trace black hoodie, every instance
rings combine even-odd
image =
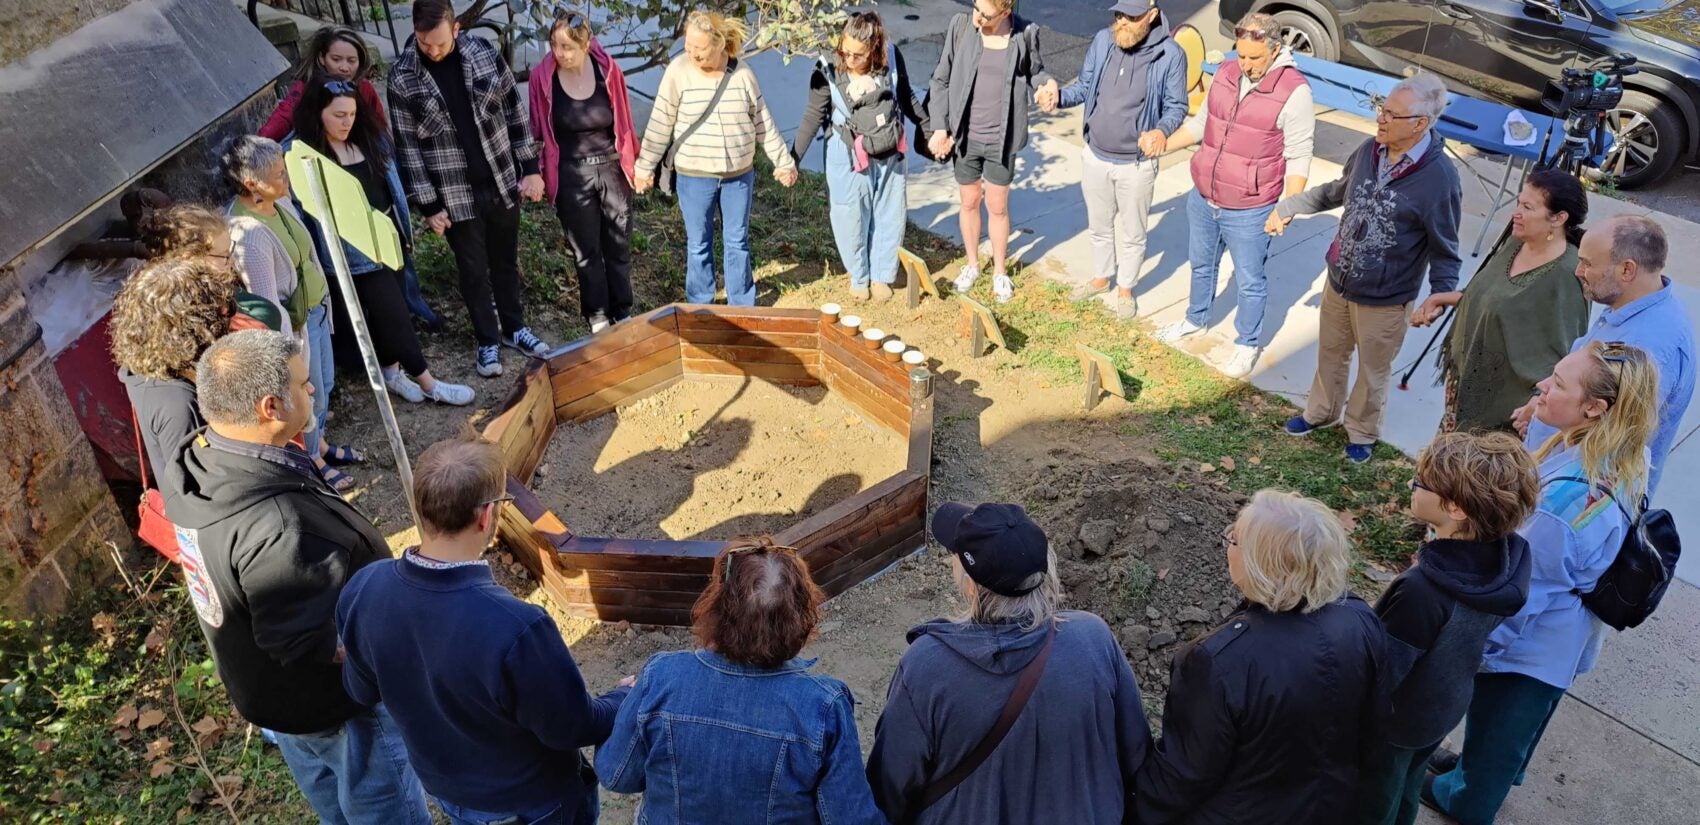
[[[333,729],[363,710],[343,689],[334,611],[341,590],[357,569],[390,556],[384,539],[369,520],[318,479],[306,457],[296,451],[231,441],[203,429],[182,446],[167,477],[177,488],[166,495],[168,517],[177,527],[186,581],[220,675],[236,709],[250,722],[281,733],[306,734]]]
[[[1521,536],[1513,534],[1495,541],[1433,540],[1419,548],[1417,564],[1397,577],[1375,605],[1389,635],[1390,684],[1398,685],[1392,694],[1391,714],[1384,722],[1384,741],[1401,748],[1422,748],[1439,742],[1467,712],[1487,636],[1505,619],[1522,609],[1530,588],[1531,560],[1529,546]]]

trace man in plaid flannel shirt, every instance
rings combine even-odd
[[[521,198],[537,202],[545,196],[537,152],[511,71],[490,42],[462,34],[449,0],[414,0],[414,47],[404,49],[391,69],[388,94],[397,154],[410,199],[431,230],[445,236],[456,258],[462,296],[468,308],[478,345],[477,370],[485,378],[502,374],[498,347],[505,345],[537,357],[550,349],[525,324],[517,257]]]

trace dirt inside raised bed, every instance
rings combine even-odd
[[[573,531],[581,535],[652,539],[723,539],[749,533],[774,533],[878,483],[905,468],[906,440],[861,414],[854,405],[822,387],[788,387],[757,380],[703,377],[686,379],[664,391],[587,422],[558,428],[546,453],[547,474],[532,485]]]

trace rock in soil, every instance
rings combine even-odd
[[[1103,556],[1108,551],[1116,536],[1116,522],[1108,520],[1101,520],[1086,523],[1082,525],[1079,531],[1079,539],[1083,543],[1085,554],[1089,557]]]

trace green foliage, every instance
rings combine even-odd
[[[1120,594],[1120,608],[1123,616],[1141,616],[1149,604],[1151,590],[1156,581],[1156,573],[1144,560],[1135,560],[1130,566],[1130,575]]]
[[[180,585],[136,599],[125,591],[98,591],[72,615],[54,622],[0,621],[0,749],[5,766],[0,777],[0,822],[112,822],[139,823],[231,820],[233,813],[244,822],[298,822],[305,808],[280,757],[231,708]]]

